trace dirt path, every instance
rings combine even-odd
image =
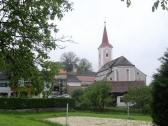
[[[152,126],[151,122],[139,121],[130,120],[120,119],[105,118],[89,117],[79,117],[73,116],[72,118],[72,116],[68,118],[68,122],[69,126]],[[48,121],[55,122],[65,125],[66,120],[65,117],[59,117],[55,118],[51,118],[47,119]]]

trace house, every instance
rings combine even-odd
[[[53,85],[52,96],[57,96],[65,94],[72,94],[73,91],[79,89],[84,89],[95,82],[96,80],[96,73],[91,71],[86,71],[82,73],[68,73],[62,69],[61,69],[58,75],[55,76],[54,80],[55,80]]]
[[[9,81],[9,77],[6,73],[0,72],[0,97],[10,97],[12,92],[12,91],[9,85],[10,84]]]
[[[105,24],[103,35],[102,42],[98,49],[99,55],[99,69],[96,75],[96,81],[100,81],[103,80],[111,82],[112,89],[111,93],[115,95],[117,100],[117,106],[125,106],[124,101],[123,103],[122,97],[128,90],[130,88],[145,85],[146,81],[146,75],[141,71],[125,57],[123,56],[113,59],[112,53],[113,47],[109,42],[106,27],[106,25]]]
[[[71,73],[68,74],[67,83],[67,90],[69,94],[72,94],[73,91],[77,89],[84,89],[93,84],[96,80],[96,73],[91,71],[86,71],[82,73],[71,74]]]

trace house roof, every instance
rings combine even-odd
[[[106,24],[104,27],[104,29],[103,36],[101,45],[98,47],[101,48],[106,47],[113,48],[111,44],[109,42],[106,28]]]
[[[111,68],[117,66],[136,66],[134,65],[128,60],[123,56],[121,56],[107,63],[99,69],[98,73],[106,70],[110,68],[111,66]]]
[[[94,71],[87,70],[87,71],[81,73],[77,73],[77,76],[88,76],[95,77],[96,76],[96,72],[92,72]]]
[[[139,87],[140,86],[144,86],[145,84],[145,82],[143,81],[111,81],[113,82],[108,82],[108,85],[109,83],[112,88],[112,91],[110,92],[115,93],[125,93],[131,88]]]
[[[80,80],[82,82],[94,82],[96,79],[96,77],[83,76],[77,76],[78,80]]]
[[[80,82],[80,81],[77,77],[77,76],[72,74],[68,74],[67,77],[67,82]]]

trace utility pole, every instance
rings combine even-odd
[[[68,126],[68,112],[69,106],[68,101],[67,99],[67,103],[66,112],[66,126]]]
[[[127,104],[127,107],[128,119],[130,118],[130,110],[129,101]]]

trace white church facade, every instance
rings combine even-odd
[[[127,92],[129,88],[134,87],[145,85],[146,81],[146,74],[145,74],[141,71],[133,64],[126,58],[123,56],[113,59],[112,53],[113,49],[113,47],[109,42],[106,27],[106,25],[105,24],[103,35],[102,42],[98,49],[99,54],[98,55],[98,59],[99,69],[96,76],[96,81],[100,81],[103,80],[111,82],[112,86],[112,93],[116,95],[117,102],[117,106],[123,106],[125,105],[122,101],[121,99],[123,95]]]

